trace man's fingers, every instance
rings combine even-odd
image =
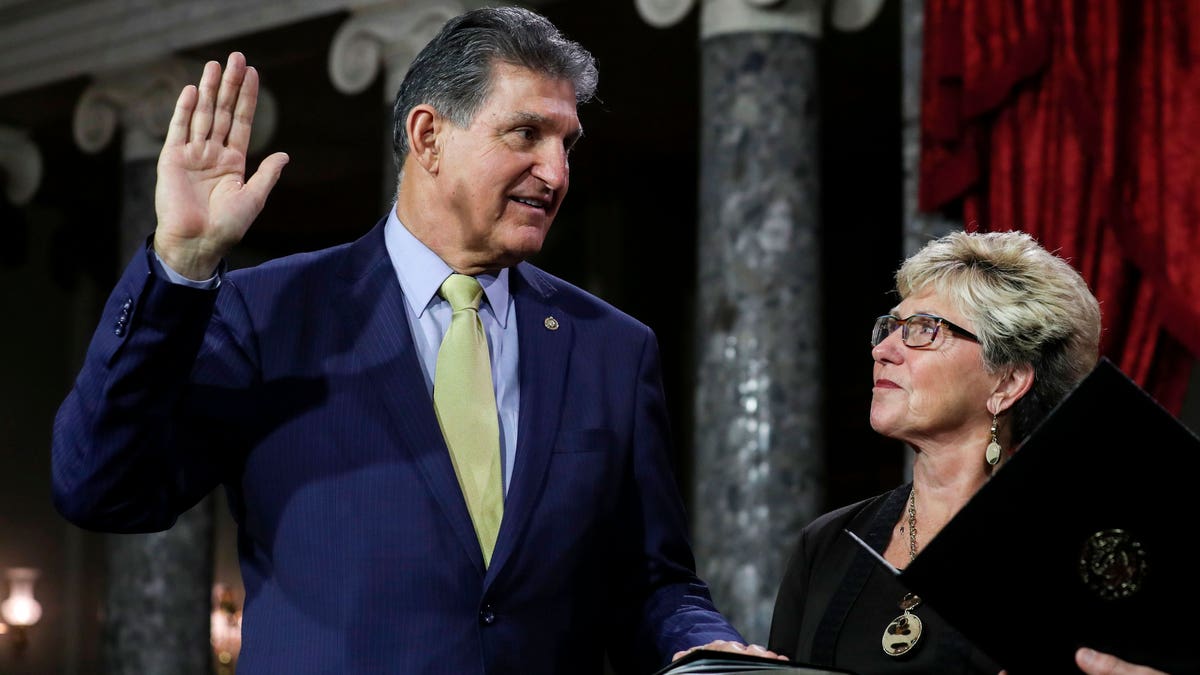
[[[248,151],[251,133],[257,102],[259,83],[257,71],[252,67],[248,67],[241,81],[236,104],[232,114],[231,127],[229,131],[227,146],[239,150],[245,155]]]
[[[751,644],[747,646],[746,651],[751,654],[768,658],[773,658],[783,660],[787,660],[787,657],[781,655],[758,644]]]
[[[778,654],[757,644],[746,645],[739,642],[724,640],[716,640],[703,645],[698,646],[682,651],[676,652],[671,660],[674,661],[691,652],[701,649],[730,652],[744,653],[752,655],[788,661],[787,657]]]
[[[167,130],[164,146],[181,145],[187,142],[192,115],[196,105],[198,94],[196,86],[189,84],[183,88],[179,96]]]
[[[216,143],[224,144],[230,128],[235,106],[238,102],[239,94],[242,88],[245,74],[245,57],[239,52],[234,52],[229,55],[224,75],[221,79],[216,101],[211,133],[211,137]]]
[[[213,60],[205,64],[202,77],[198,87],[198,99],[191,120],[189,138],[189,142],[204,142],[211,130],[217,91],[221,76],[221,66]]]
[[[244,188],[253,195],[260,205],[265,204],[267,196],[279,179],[283,169],[289,161],[287,153],[277,152],[269,156],[261,162],[258,169],[246,182]]]

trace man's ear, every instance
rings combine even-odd
[[[1028,392],[1034,381],[1035,377],[1031,363],[1004,367],[1003,373],[987,403],[988,411],[994,415],[1003,413]]]
[[[420,104],[411,109],[406,120],[406,127],[410,148],[409,153],[416,162],[428,172],[436,174],[439,168],[440,142],[440,136],[446,126],[445,121],[433,107],[427,104]]]

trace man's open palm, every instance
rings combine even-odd
[[[199,86],[187,85],[179,95],[157,166],[155,251],[170,268],[186,277],[199,280],[210,277],[225,254],[240,241],[262,209],[288,158],[285,153],[275,153],[264,159],[257,172],[245,180],[246,160],[259,86],[257,71],[247,66],[243,54],[231,53],[224,74],[218,62],[206,63]]]

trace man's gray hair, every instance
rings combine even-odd
[[[518,66],[552,78],[570,81],[574,86],[577,104],[592,99],[598,82],[598,73],[593,56],[579,44],[564,37],[552,23],[537,13],[519,7],[499,7],[472,10],[451,19],[414,59],[397,93],[393,109],[393,146],[396,165],[401,170],[409,148],[406,126],[408,114],[417,105],[428,104],[459,127],[468,127],[492,90],[493,65],[503,63]]]

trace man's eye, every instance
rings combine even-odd
[[[536,137],[536,133],[534,129],[530,128],[521,128],[516,130],[517,135],[523,140],[528,141],[533,141]]]

